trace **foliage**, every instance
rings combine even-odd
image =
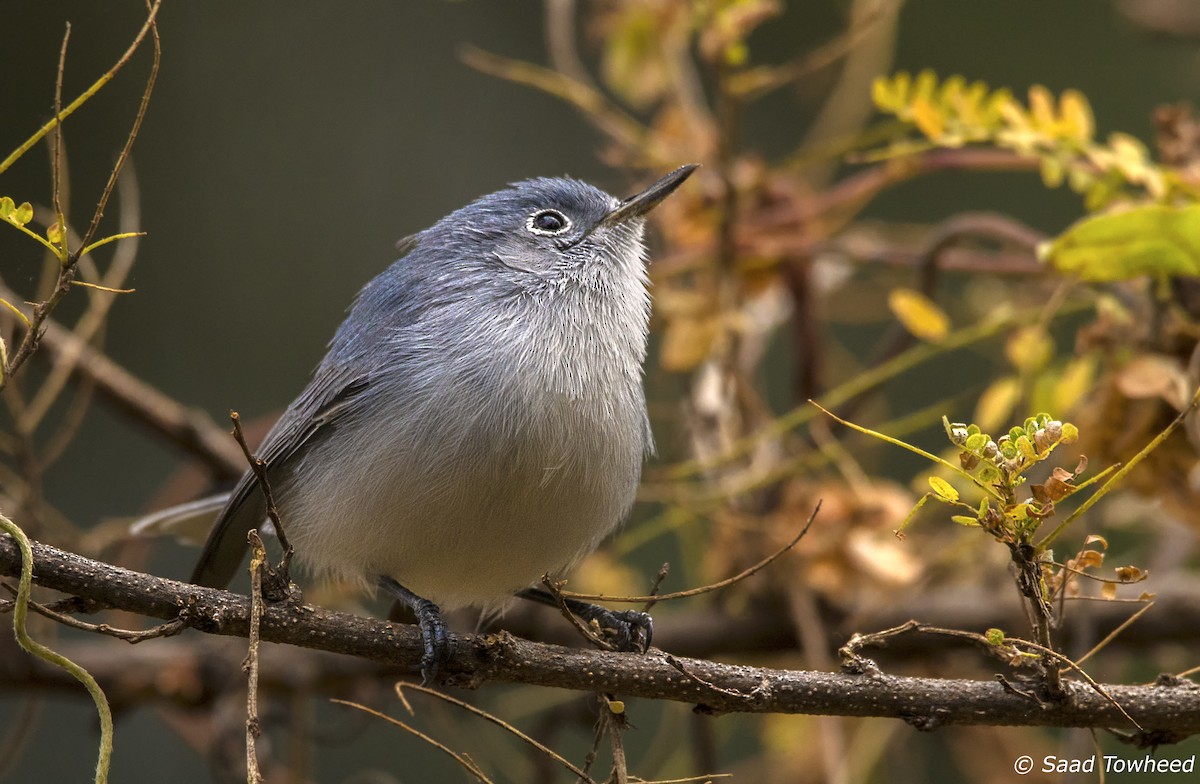
[[[907,155],[935,147],[960,148],[969,144],[988,145],[1036,159],[1046,187],[1066,186],[1083,195],[1087,210],[1102,213],[1084,219],[1041,248],[1040,256],[1059,270],[1093,282],[1123,280],[1142,275],[1195,275],[1200,273],[1200,204],[1200,183],[1179,170],[1153,162],[1146,146],[1128,134],[1112,133],[1104,143],[1096,140],[1092,110],[1085,96],[1076,90],[1065,90],[1058,98],[1038,84],[1028,90],[1028,106],[1021,103],[1006,89],[991,90],[985,83],[954,75],[941,82],[929,69],[913,77],[904,71],[875,81],[872,92],[875,104],[881,111],[892,114],[922,135],[918,138],[904,137],[866,158],[876,160]]]

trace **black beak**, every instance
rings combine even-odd
[[[599,222],[598,226],[612,226],[636,217],[643,216],[655,207],[674,191],[698,168],[700,164],[687,164],[666,175],[638,194],[625,199]]]

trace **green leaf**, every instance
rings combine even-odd
[[[1000,629],[992,627],[988,629],[985,634],[987,641],[994,646],[1001,646],[1005,641],[1006,637],[1004,632]]]
[[[977,454],[981,453],[988,443],[988,436],[981,433],[969,435],[962,447],[968,451]]]
[[[1057,238],[1039,249],[1040,258],[1061,272],[1076,275],[1086,281],[1097,282],[1125,280],[1140,276],[1200,275],[1200,203],[1178,207],[1158,204],[1152,204],[1121,211],[1088,217],[1074,224]]]
[[[979,520],[974,517],[963,515],[952,515],[950,519],[957,524],[970,527],[978,527],[981,525]]]
[[[29,223],[33,217],[33,209],[29,202],[25,202],[16,207],[8,217],[9,220],[19,226],[23,226]]]
[[[958,492],[947,482],[939,477],[933,476],[929,476],[928,481],[936,497],[945,502],[957,502],[959,498]]]

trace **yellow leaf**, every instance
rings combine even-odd
[[[1059,110],[1062,135],[1082,143],[1090,141],[1094,133],[1094,122],[1091,108],[1085,96],[1077,90],[1069,89],[1063,92],[1059,100]]]
[[[1065,176],[1065,168],[1063,162],[1056,157],[1046,156],[1041,159],[1040,168],[1040,172],[1043,183],[1047,188],[1057,188],[1063,183]]]
[[[15,208],[8,217],[8,220],[19,226],[24,226],[32,220],[33,216],[33,209],[29,202],[25,202]]]
[[[1068,361],[1054,385],[1052,411],[1067,413],[1073,410],[1093,388],[1098,365],[1097,358],[1094,352]]]
[[[917,76],[913,83],[912,92],[912,101],[924,100],[929,101],[933,100],[938,81],[936,73],[931,69],[923,69]]]
[[[46,231],[47,238],[52,244],[59,245],[62,243],[64,235],[62,228],[59,223],[56,221],[48,227]]]
[[[891,290],[888,297],[889,308],[905,328],[917,338],[936,343],[944,339],[949,331],[949,319],[944,311],[920,292],[905,288]]]
[[[937,476],[929,476],[928,481],[935,495],[941,500],[948,502],[956,502],[959,498],[958,492],[949,483]]]
[[[1054,98],[1048,89],[1041,85],[1034,85],[1029,90],[1029,110],[1035,126],[1042,130],[1049,130],[1055,125]]]
[[[1054,342],[1043,328],[1032,325],[1017,329],[1009,337],[1005,345],[1005,355],[1009,362],[1020,371],[1035,372],[1043,368],[1054,355]]]
[[[972,421],[986,432],[993,432],[1010,419],[1014,408],[1020,396],[1020,387],[1018,379],[1011,377],[1005,377],[994,382],[982,392],[978,400]]]
[[[925,98],[917,98],[912,105],[912,121],[925,136],[932,140],[937,140],[943,136],[945,130],[942,115],[934,104]]]

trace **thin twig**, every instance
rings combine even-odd
[[[616,712],[610,700],[601,693],[600,714],[607,727],[610,742],[612,761],[612,773],[610,779],[615,784],[629,784],[628,765],[622,735],[624,714]]]
[[[187,622],[181,612],[181,617],[145,630],[130,630],[113,627],[105,623],[95,624],[86,622],[67,614],[61,613],[43,604],[30,600],[27,605],[39,614],[61,624],[74,628],[120,639],[133,644],[153,639],[177,635],[187,628]],[[16,596],[16,590],[7,583],[0,583],[0,586]]]
[[[85,91],[35,133],[24,142],[6,158],[0,162],[0,174],[6,170],[27,151],[57,126],[60,121],[65,119],[88,100],[115,76],[120,69],[128,62],[144,40],[154,22],[161,0],[156,0],[143,26],[130,45],[114,65]]]
[[[422,740],[451,757],[479,781],[485,784],[493,784],[492,780],[486,776],[474,761],[464,754],[459,754],[435,739],[425,734],[405,723],[395,718],[355,702],[333,698],[331,702],[348,706],[385,720],[397,726]]]
[[[68,263],[72,267],[80,256],[91,250],[91,243],[99,226],[100,221],[123,168],[129,157],[133,145],[140,131],[159,71],[161,56],[161,44],[156,24],[152,21],[149,26],[153,47],[153,58],[150,72],[131,129],[111,171],[88,227],[83,236],[80,247],[73,253]],[[162,0],[155,0],[153,6],[148,8],[151,20],[155,15]]]
[[[395,692],[404,700],[403,692],[408,688],[441,699],[484,719],[500,727],[532,747],[548,756],[589,784],[596,784],[585,772],[549,748],[498,717],[477,707],[432,688],[406,681],[400,681],[395,684]]]
[[[556,581],[544,574],[541,581],[548,591],[555,599],[557,606],[561,613],[584,638],[602,650],[612,651],[617,650],[615,646],[592,631],[570,609],[566,602],[564,593],[561,587],[563,581]]]
[[[1154,602],[1152,600],[1132,614],[1129,618],[1113,630],[1081,657],[1074,661],[1077,665],[1081,665],[1088,659],[1105,647],[1120,634],[1154,606]]]
[[[654,607],[658,600],[658,592],[663,582],[669,574],[670,566],[670,562],[664,562],[660,568],[652,584],[651,589],[648,595],[651,597],[643,606],[642,612],[647,613]]]
[[[1052,649],[1032,641],[1005,636],[1001,645],[994,644],[986,635],[963,630],[934,627],[912,620],[897,627],[869,634],[856,634],[838,651],[847,662],[859,659],[857,652],[860,648],[870,645],[884,645],[890,637],[912,632],[960,638],[977,643],[990,652],[1003,651],[1003,645],[1026,647],[1063,664],[1074,671],[1098,694],[1140,731],[1144,732],[1143,728],[1112,696],[1107,690],[1080,667],[1078,663]]]
[[[460,50],[460,56],[468,65],[482,72],[510,81],[533,87],[554,96],[575,107],[594,125],[626,149],[643,152],[649,133],[644,126],[596,89],[565,74],[526,62],[496,55],[468,45]]]
[[[247,714],[245,726],[247,776],[248,784],[260,784],[263,780],[258,766],[256,742],[261,733],[258,709],[258,684],[261,623],[265,604],[262,589],[262,574],[266,559],[265,548],[256,530],[249,529],[247,536],[251,549],[250,569],[251,581],[251,607],[247,654],[243,664],[243,671],[247,673]]]
[[[719,590],[746,579],[769,565],[795,546],[806,534],[813,523],[823,502],[819,500],[803,528],[785,545],[757,563],[736,575],[712,584],[677,592],[659,595],[641,596],[608,596],[600,594],[586,594],[560,590],[561,596],[588,601],[608,601],[622,603],[636,603],[674,600],[698,595]]]
[[[77,321],[73,331],[78,340],[71,343],[64,352],[55,356],[54,366],[31,403],[27,414],[30,428],[36,428],[55,402],[79,360],[83,347],[90,345],[106,322],[107,316],[116,297],[96,296],[89,297],[87,310]],[[127,278],[137,257],[138,241],[119,244],[109,267],[96,284],[73,279],[72,284],[109,292],[132,291],[119,289]],[[120,205],[120,221],[124,236],[132,238],[140,237],[143,233],[134,231],[140,219],[139,198],[136,176],[128,174],[121,178],[118,194]]]
[[[220,478],[231,479],[241,475],[245,469],[245,462],[238,447],[231,443],[227,433],[214,423],[204,412],[187,408],[163,392],[131,374],[102,353],[87,345],[70,331],[48,317],[44,322],[41,344],[52,357],[75,357],[74,373],[96,382],[98,392],[118,408],[145,425],[171,443],[203,461],[210,471]],[[0,283],[0,297],[11,298],[17,295]]]
[[[758,687],[749,694],[719,686],[700,677],[689,670],[674,657],[668,654],[665,659],[668,663],[691,681],[707,689],[735,699],[752,701],[760,695]]]
[[[898,2],[880,2],[856,25],[793,61],[779,66],[761,66],[744,70],[729,81],[731,89],[748,101],[757,100],[773,90],[801,80],[809,75],[832,65],[861,43],[870,34],[874,33],[877,22],[895,13]]]
[[[254,456],[247,444],[241,427],[240,416],[237,411],[230,411],[230,418],[233,425],[232,434],[241,449],[255,476],[258,485],[264,497],[267,509],[267,515],[275,529],[278,540],[283,550],[283,554],[279,568],[286,575],[289,562],[293,554],[293,550],[286,536],[267,475],[265,462]]]
[[[554,69],[576,81],[595,89],[595,84],[579,56],[575,42],[575,0],[544,0],[544,11],[546,47]]]
[[[66,22],[66,28],[61,47],[56,77],[54,102],[56,119],[52,153],[52,202],[55,218],[54,224],[63,238],[63,247],[65,250],[65,220],[60,196],[61,180],[62,114],[62,90],[65,71],[65,63],[71,28],[70,22]]]
[[[59,117],[64,118],[107,82],[132,55],[148,33],[153,33],[154,49],[154,61],[133,126],[120,153],[79,247],[63,259],[56,284],[47,298],[34,306],[30,324],[16,351],[9,358],[0,381],[0,390],[7,385],[15,373],[38,348],[43,324],[70,290],[80,256],[86,252],[98,226],[108,199],[140,128],[157,74],[161,54],[155,19],[161,0],[155,0],[149,11],[147,20],[129,48],[116,65],[79,98],[60,113],[57,117],[0,164],[1,173],[34,142],[59,125]]]

